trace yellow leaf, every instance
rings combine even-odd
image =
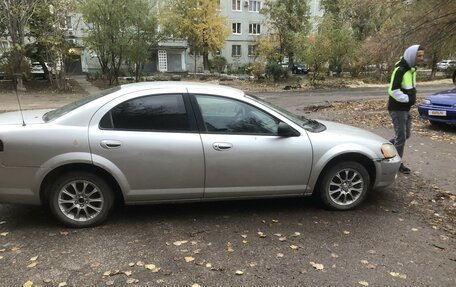
[[[172,243],[176,246],[182,246],[180,245],[184,244],[188,242],[187,240],[184,240],[180,241],[176,241]]]
[[[188,256],[184,258],[187,263],[191,262],[195,260],[195,258],[190,256]]]
[[[301,235],[301,233],[300,232],[296,232],[291,236],[296,237]]]
[[[193,286],[191,287],[201,287],[199,284],[195,283],[191,285]]]
[[[145,268],[149,270],[152,270],[156,268],[156,265],[152,264],[148,264],[144,265]]]
[[[279,221],[275,219],[273,219],[272,222],[274,223],[278,223]]]
[[[310,263],[313,267],[314,268],[318,270],[322,270],[324,269],[324,265],[323,264],[313,263],[315,262],[310,262]]]
[[[2,232],[4,233],[0,233],[1,236],[6,236],[10,233],[8,232]]]
[[[394,277],[397,277],[402,279],[406,279],[408,277],[404,274],[403,274],[396,272],[390,272],[389,274]]]
[[[4,258],[3,256],[0,256],[0,260]]]
[[[33,256],[35,257],[30,258],[30,261],[36,261],[38,258],[38,256]]]
[[[346,235],[350,234],[350,231],[344,231],[343,233]]]
[[[25,282],[23,285],[23,287],[32,287],[33,286],[33,282],[29,280],[30,281]]]
[[[415,232],[418,231],[418,230],[419,229],[415,228],[410,229]]]
[[[290,248],[294,250],[298,250],[296,249],[300,248],[296,245],[290,245]]]
[[[247,244],[249,242],[247,240],[243,240],[242,242],[243,244]]]
[[[110,276],[111,275],[111,271],[107,271],[103,273],[103,276]]]
[[[258,234],[260,238],[265,238],[266,236],[263,232],[260,231],[256,233]]]
[[[246,237],[247,239],[247,235],[241,235],[241,237],[245,239]]]
[[[234,273],[237,275],[242,275],[245,273],[243,272],[244,271],[238,270]]]
[[[232,244],[233,243],[228,242],[227,245],[227,252],[234,252],[234,250]]]
[[[280,237],[279,240],[280,241],[282,242],[287,240],[286,237]]]
[[[65,282],[60,282],[58,286],[58,287],[62,287],[67,286],[67,283]]]
[[[38,263],[36,260],[35,262],[33,262],[27,266],[27,268],[31,268],[35,267]]]
[[[138,266],[144,266],[144,262],[140,261],[139,261],[135,264]]]
[[[363,286],[369,286],[369,283],[365,281],[359,281],[358,283]]]

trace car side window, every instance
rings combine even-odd
[[[201,112],[202,116],[207,132],[212,133],[243,134],[273,135],[277,135],[279,120],[259,109],[251,105],[233,99],[202,95],[195,95],[196,99]]]
[[[119,104],[109,111],[101,120],[99,126],[102,129],[126,130],[145,131],[190,131],[190,124],[182,95],[178,94],[167,94],[165,95],[156,95],[146,96],[129,100]]]

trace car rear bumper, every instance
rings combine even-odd
[[[10,203],[33,204],[40,204],[39,192],[33,189],[33,185],[34,179],[38,168],[33,168],[25,167],[17,168],[5,167],[0,165],[0,203]]]

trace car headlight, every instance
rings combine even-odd
[[[389,143],[384,143],[383,145],[382,143],[381,149],[383,156],[387,159],[395,157],[397,152],[393,144]]]
[[[431,104],[431,101],[427,99],[424,99],[422,102],[422,104],[429,105]]]

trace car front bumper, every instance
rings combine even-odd
[[[453,106],[433,105],[428,105],[420,104],[418,107],[418,111],[421,118],[426,120],[438,122],[443,122],[447,123],[456,124],[456,108],[452,107]]]

